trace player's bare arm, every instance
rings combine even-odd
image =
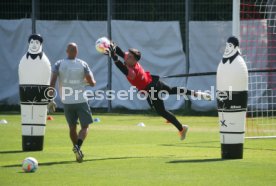
[[[89,73],[90,74],[86,74],[85,77],[86,82],[91,86],[95,86],[96,85],[96,81],[93,76],[93,75]]]
[[[50,87],[54,88],[58,77],[58,74],[56,73],[52,73],[50,83]]]

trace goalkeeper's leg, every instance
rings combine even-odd
[[[186,88],[187,87],[171,87],[164,83],[165,82],[160,81],[156,84],[160,84],[157,86],[159,86],[161,90],[165,90],[170,94],[178,94],[191,96],[200,97],[198,98],[203,99],[209,101],[211,100],[211,95],[207,93],[203,92],[195,92]]]
[[[163,100],[156,97],[156,99],[152,99],[152,104],[154,107],[156,111],[159,115],[163,117],[170,122],[178,129],[181,141],[182,140],[184,140],[186,136],[186,134],[188,130],[188,126],[186,125],[182,125],[172,113],[165,109],[164,103]]]

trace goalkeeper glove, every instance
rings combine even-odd
[[[112,61],[116,61],[114,62],[118,61],[118,55],[117,57],[115,48],[116,47],[114,43],[110,45],[109,50],[109,56],[114,60]]]
[[[116,54],[116,47],[117,45],[113,42],[112,41],[107,49],[106,48],[104,54],[109,56],[110,57],[111,57],[110,48],[111,46],[114,50]]]

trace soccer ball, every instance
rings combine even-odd
[[[95,46],[96,49],[99,53],[104,54],[108,49],[110,45],[110,41],[109,39],[105,37],[102,37],[100,38],[96,41]]]
[[[22,168],[24,172],[35,172],[37,170],[38,166],[38,161],[34,158],[32,157],[28,157],[24,159],[22,163]]]

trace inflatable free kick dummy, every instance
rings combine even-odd
[[[221,149],[222,159],[243,159],[243,150],[245,127],[247,106],[248,88],[248,72],[247,67],[240,53],[239,48],[239,40],[235,37],[230,37],[227,41],[225,50],[223,58],[219,64],[217,71],[217,100],[219,120],[220,127],[221,145]]]
[[[19,87],[20,97],[21,111],[22,133],[22,145],[23,151],[36,151],[43,150],[43,146],[46,123],[47,111],[47,106],[49,99],[47,92],[50,84],[51,69],[51,65],[47,57],[42,50],[42,45],[43,39],[40,35],[36,34],[32,34],[28,40],[29,46],[28,51],[22,58],[19,65]]]

